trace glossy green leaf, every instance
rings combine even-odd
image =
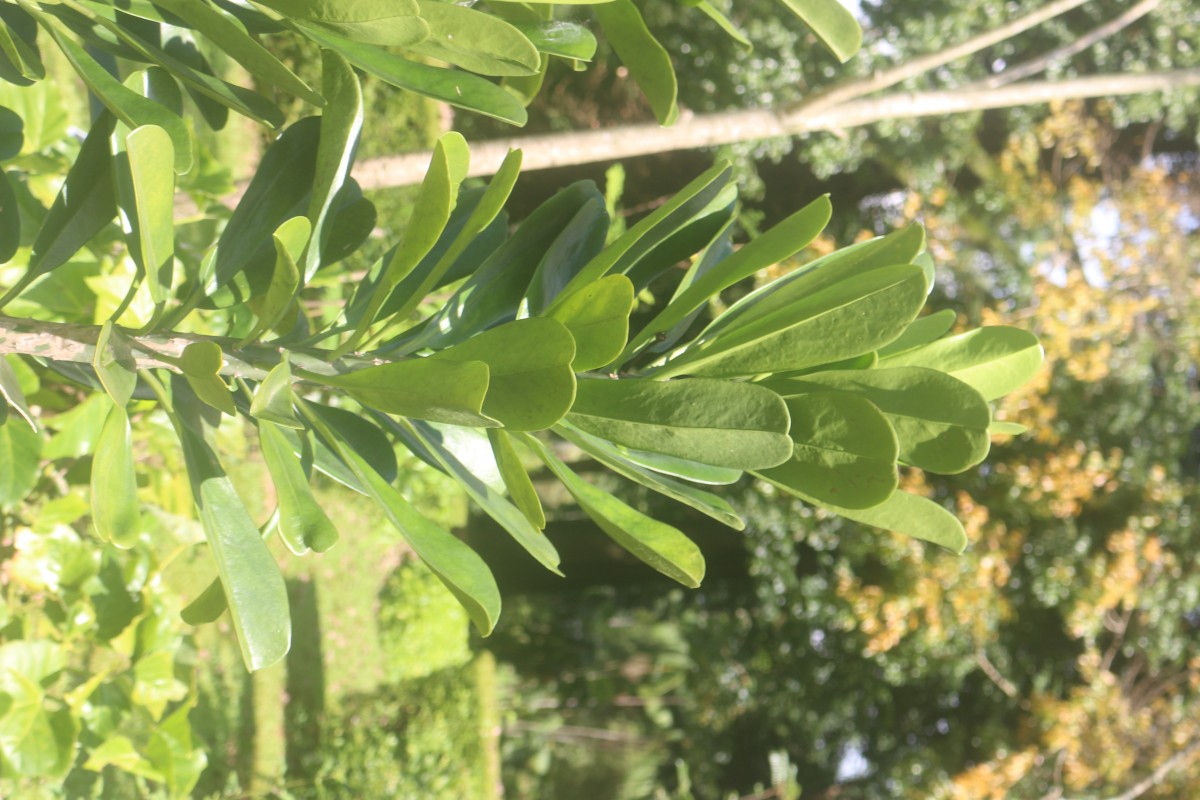
[[[96,444],[93,458],[91,476],[92,522],[100,538],[122,548],[132,547],[141,532],[140,503],[137,494],[135,463],[132,447],[132,432],[128,416],[123,406],[112,405]]]
[[[11,363],[5,357],[0,357],[0,394],[9,407],[17,411],[32,430],[37,431],[38,426],[26,402],[24,393],[21,387],[20,381]]]
[[[137,385],[137,366],[130,340],[117,329],[109,319],[102,326],[96,343],[93,366],[99,379],[115,404],[123,408],[129,403]]]
[[[663,574],[684,585],[693,588],[699,586],[704,576],[705,564],[701,551],[690,539],[677,529],[643,514],[610,494],[585,481],[556,457],[536,438],[527,434],[522,436],[522,441],[533,449],[573,496],[580,506],[606,534],[636,557]]]
[[[279,513],[279,532],[284,543],[293,554],[302,555],[311,550],[320,553],[325,552],[337,542],[338,534],[335,526],[317,503],[312,494],[307,475],[277,425],[261,419],[258,426],[261,451],[276,491]]]
[[[459,539],[416,511],[400,492],[378,475],[354,450],[338,441],[315,415],[310,415],[309,420],[330,443],[341,460],[349,467],[363,487],[422,560],[459,600],[482,635],[490,635],[499,616],[501,605],[500,595],[491,572],[477,553]]]
[[[116,155],[116,186],[123,223],[130,246],[131,255],[145,273],[153,301],[158,304],[165,301],[171,286],[174,251],[174,212],[175,176],[172,168],[174,157],[172,142],[164,129],[148,124],[132,131],[125,138],[124,152]]]
[[[59,47],[87,86],[114,115],[132,129],[145,125],[155,125],[162,128],[168,133],[174,147],[174,168],[176,173],[183,174],[189,172],[194,161],[193,143],[190,130],[183,120],[160,104],[141,95],[124,86],[80,47],[68,36],[59,32],[52,24],[48,29]]]
[[[555,320],[534,317],[511,322],[488,330],[462,343],[434,354],[429,360],[437,362],[466,363],[485,363],[491,375],[482,408],[483,412],[513,430],[538,430],[550,427],[567,413],[575,398],[575,375],[571,367],[575,352],[575,342],[566,328]]]
[[[239,63],[257,78],[318,106],[323,104],[323,98],[248,34],[244,26],[234,17],[207,3],[188,0],[163,0],[155,4],[179,17],[195,30],[214,42],[219,43],[222,51]]]
[[[116,216],[117,210],[109,138],[115,128],[116,119],[105,111],[95,119],[58,195],[45,217],[35,238],[27,271],[16,285],[5,296],[3,302],[7,302],[37,278],[65,264]]]
[[[335,376],[321,375],[304,375],[309,379],[343,389],[363,405],[386,413],[452,424],[487,427],[498,426],[499,422],[489,417],[484,407],[489,388],[489,366],[478,360],[451,361],[428,358],[413,358],[357,370]]]
[[[344,57],[334,51],[322,49],[322,85],[326,104],[322,111],[319,140],[312,194],[307,215],[312,224],[311,240],[305,256],[303,272],[305,283],[311,279],[322,262],[322,256],[330,235],[331,210],[336,197],[348,178],[363,125],[363,104],[361,88],[354,71]]]
[[[417,0],[421,18],[428,23],[430,31],[428,38],[409,47],[410,51],[428,58],[438,59],[473,72],[489,76],[528,75],[536,73],[540,67],[540,58],[537,48],[516,28],[501,18],[472,8],[433,0]]]
[[[818,37],[840,61],[845,62],[860,49],[862,42],[862,30],[853,14],[838,0],[783,0],[784,4],[789,8],[814,31]]]
[[[398,434],[414,453],[428,461],[455,479],[471,499],[510,534],[516,542],[541,564],[553,573],[562,575],[558,568],[560,557],[553,545],[537,525],[531,522],[520,507],[504,498],[499,487],[493,487],[479,475],[479,468],[473,469],[465,462],[469,460],[459,447],[452,450],[449,435],[452,431],[440,431],[418,421],[406,426],[402,421],[396,425]],[[485,454],[492,455],[487,441],[478,436],[477,445]]]
[[[706,464],[743,470],[764,468],[781,464],[792,455],[788,411],[780,396],[759,386],[742,382],[700,379],[669,381],[629,378],[620,380],[582,379],[568,421],[583,431],[633,449],[665,454]]]
[[[675,479],[630,460],[626,451],[603,439],[587,434],[564,421],[555,427],[555,431],[613,471],[658,493],[689,506],[736,530],[744,530],[745,523],[725,499],[713,493]]]
[[[660,332],[671,328],[722,290],[766,267],[771,266],[795,254],[812,242],[826,226],[832,214],[832,207],[827,196],[822,196],[737,251],[698,278],[666,306],[626,347],[625,356],[630,355]]]
[[[966,533],[959,519],[940,505],[928,499],[902,491],[893,492],[882,504],[863,509],[849,509],[820,501],[786,485],[775,484],[781,488],[812,504],[825,508],[848,519],[936,544],[958,553],[963,552],[968,544]]]
[[[224,357],[220,346],[211,341],[192,342],[186,346],[178,361],[178,365],[191,388],[203,402],[231,416],[236,415],[236,410],[232,396],[220,372],[224,364]]]
[[[249,335],[242,340],[240,347],[256,339],[265,331],[272,329],[283,320],[296,301],[296,297],[301,287],[301,273],[298,264],[301,255],[310,241],[311,225],[307,217],[296,216],[282,223],[272,235],[275,253],[275,262],[265,294],[250,301],[250,305],[258,317],[258,321]]]
[[[542,53],[576,60],[591,61],[595,54],[597,43],[595,36],[585,27],[575,23],[557,20],[527,22],[510,20],[511,24]]]
[[[9,108],[0,106],[0,161],[11,159],[17,156],[22,150],[24,143],[24,122],[21,116]]]
[[[935,341],[918,348],[889,357],[881,363],[885,366],[922,366],[944,372],[971,386],[987,400],[995,400],[1015,390],[1032,378],[1041,367],[1044,353],[1035,335],[1024,330],[1003,326],[982,327],[963,334]]]
[[[0,427],[0,507],[11,508],[24,500],[36,483],[40,473],[40,460],[42,445],[42,437],[23,421],[15,421],[11,415]]]
[[[910,350],[938,339],[949,331],[957,319],[957,313],[951,309],[942,310],[920,317],[913,321],[897,339],[878,350],[879,359]]]
[[[250,407],[250,414],[257,419],[292,429],[303,429],[303,424],[296,418],[293,408],[292,379],[290,367],[285,353],[284,357],[268,374],[255,390]]]
[[[898,337],[925,304],[925,277],[919,266],[903,265],[878,269],[837,283],[768,316],[751,320],[733,330],[725,330],[710,338],[700,338],[658,372],[660,376],[687,374],[714,376],[749,376],[766,373],[792,371],[836,362],[872,351]]]
[[[189,397],[187,385],[176,376],[171,381],[176,413],[172,419],[182,444],[193,496],[226,596],[246,668],[253,672],[283,659],[290,647],[291,629],[288,594],[279,568],[204,434],[203,410],[195,397]]]
[[[768,386],[786,397],[807,392],[833,392],[860,397],[871,402],[882,412],[896,433],[900,444],[899,457],[903,462],[933,472],[944,474],[958,473],[978,464],[986,457],[990,447],[989,429],[991,413],[987,402],[970,386],[942,372],[922,367],[895,367],[881,369],[819,372],[805,377],[768,382]]]
[[[850,508],[865,508],[879,504],[888,498],[899,484],[896,463],[898,452],[897,438],[886,417],[869,401],[857,396],[832,392],[815,392],[786,398],[791,417],[791,434],[795,447],[791,459],[778,466],[755,473],[775,483],[794,489],[818,500]]]
[[[501,87],[483,77],[460,71],[444,69],[407,60],[377,47],[310,29],[307,34],[321,46],[336,50],[355,66],[394,86],[445,102],[453,106],[470,110],[516,125],[524,125],[527,120],[526,110],[515,97]]]
[[[576,353],[572,368],[578,372],[600,368],[615,359],[621,352],[628,338],[629,318],[634,302],[633,284],[623,275],[609,275],[577,291],[551,311],[548,316],[561,322],[576,341]]]
[[[502,429],[489,429],[487,433],[497,465],[505,486],[513,503],[536,529],[540,530],[544,529],[546,522],[542,505],[533,484],[512,443],[510,435]]]
[[[645,95],[659,123],[663,125],[673,125],[678,116],[676,76],[668,53],[648,29],[636,5],[630,0],[615,0],[593,6],[593,12],[605,32],[608,41]]]
[[[541,256],[525,295],[525,302],[531,315],[541,314],[555,298],[565,289],[584,266],[603,249],[610,226],[610,222],[603,198],[598,193],[582,205]]]

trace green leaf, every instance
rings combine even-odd
[[[587,434],[564,421],[554,428],[557,433],[589,454],[599,462],[615,472],[654,491],[691,507],[736,530],[744,530],[745,523],[725,499],[710,492],[666,476],[629,459],[627,452],[607,441]]]
[[[191,27],[215,43],[219,43],[221,50],[240,64],[249,72],[261,80],[318,106],[323,104],[322,97],[305,83],[246,32],[245,27],[238,21],[210,4],[188,0],[155,0],[157,5],[179,17]]]
[[[152,300],[157,304],[165,301],[171,287],[174,252],[174,212],[175,176],[172,168],[174,157],[171,140],[164,129],[148,124],[125,135],[123,152],[115,154],[116,188],[123,222],[132,257],[146,275]]]
[[[591,259],[603,249],[610,225],[610,221],[603,197],[597,193],[584,203],[541,256],[526,293],[525,299],[531,314],[540,314]]]
[[[77,73],[87,86],[114,115],[132,129],[145,125],[155,125],[162,128],[168,133],[174,148],[174,171],[182,175],[190,170],[194,159],[194,147],[190,130],[182,119],[157,102],[146,98],[123,85],[73,41],[70,37],[60,33],[55,25],[49,25],[48,30]]]
[[[19,413],[32,430],[37,431],[38,427],[29,409],[17,375],[12,365],[6,358],[0,357],[0,393],[7,404]]]
[[[433,354],[428,360],[436,362],[467,363],[484,362],[489,370],[490,378],[482,408],[483,413],[513,430],[538,430],[550,427],[567,413],[575,398],[575,376],[571,366],[575,353],[575,343],[567,329],[555,320],[534,317],[515,321],[490,329],[460,344]]]
[[[663,125],[673,125],[678,116],[676,76],[668,53],[648,29],[636,5],[630,0],[615,0],[593,6],[593,11],[605,33],[608,41],[645,95],[659,123]]]
[[[7,173],[0,169],[0,265],[5,263],[12,259],[21,243],[21,217],[17,197]]]
[[[582,379],[568,421],[583,431],[633,449],[669,455],[705,464],[744,470],[768,468],[785,462],[792,453],[787,407],[778,395],[759,386],[741,382],[704,379],[669,381],[631,378],[618,380]]]
[[[742,469],[716,466],[701,463],[694,460],[634,449],[610,443],[615,453],[630,463],[653,471],[699,483],[711,485],[728,485],[736,482],[744,474]]]
[[[92,454],[102,431],[111,405],[110,400],[103,392],[97,392],[72,408],[45,421],[56,431],[43,447],[41,455],[45,460],[76,459]]]
[[[207,758],[203,750],[192,745],[191,726],[188,715],[196,703],[192,700],[181,705],[166,718],[150,736],[146,751],[149,760],[161,774],[170,798],[189,798],[207,764]]]
[[[956,474],[982,462],[990,448],[989,427],[992,415],[987,402],[970,386],[942,372],[922,367],[895,367],[882,369],[820,372],[800,378],[771,381],[765,384],[786,397],[809,392],[835,392],[845,395],[855,395],[871,402],[882,412],[895,432],[900,444],[899,457],[905,463],[936,473]]]
[[[250,304],[258,316],[258,320],[251,333],[240,342],[239,347],[257,339],[264,331],[272,329],[283,320],[288,310],[292,308],[301,285],[301,275],[298,260],[310,241],[311,225],[307,217],[297,216],[282,223],[272,235],[275,253],[275,263],[266,292],[261,298],[251,300]]]
[[[315,3],[304,0],[269,0],[263,4],[281,10],[287,7],[296,10],[284,12],[296,22],[304,23],[300,31],[311,36],[314,24],[325,30],[353,41],[367,44],[410,48],[429,37],[429,25],[419,17],[417,4],[411,0],[398,0],[394,3],[383,0],[352,0],[336,3]],[[319,9],[311,8],[317,5],[324,6]]]
[[[488,416],[484,408],[485,397],[489,392],[489,366],[478,360],[455,361],[429,358],[414,358],[366,368],[334,376],[305,374],[305,378],[342,389],[365,406],[391,414],[459,425],[490,427],[502,424]]]
[[[445,102],[453,106],[477,112],[516,125],[524,125],[527,120],[526,110],[513,95],[485,78],[465,72],[444,69],[410,61],[390,53],[380,48],[314,30],[309,28],[306,33],[321,46],[338,51],[353,65],[394,86]]]
[[[878,350],[878,357],[883,358],[910,350],[938,339],[950,330],[957,318],[957,313],[951,309],[943,310],[920,317],[913,321],[899,337]]]
[[[584,26],[570,22],[556,20],[529,22],[510,20],[511,24],[542,53],[576,60],[591,61],[595,54],[597,43],[595,36]]]
[[[993,420],[990,424],[988,430],[989,434],[994,435],[1003,435],[1014,436],[1021,435],[1029,431],[1029,427],[1018,423],[1000,420]]]
[[[183,608],[180,615],[182,620],[189,625],[197,626],[214,622],[228,609],[228,605],[224,589],[219,578],[209,584],[204,591]]]
[[[862,42],[862,31],[854,15],[837,0],[783,0],[784,4],[794,12],[804,23],[810,27],[822,42],[840,61],[845,62],[860,49]]]
[[[132,672],[134,680],[130,698],[133,703],[146,709],[152,719],[159,720],[169,703],[178,701],[187,696],[188,686],[175,677],[173,652],[167,650],[160,650],[144,655],[135,662]]]
[[[127,550],[136,542],[141,531],[140,504],[137,494],[137,484],[132,446],[132,430],[124,406],[112,405],[96,444],[93,458],[90,482],[93,524],[100,538]]]
[[[252,672],[275,663],[285,656],[290,646],[291,630],[288,595],[280,570],[203,432],[207,423],[202,420],[202,408],[179,376],[172,376],[172,391],[176,413],[171,416],[182,445],[195,503],[228,601],[232,620],[247,669]]]
[[[768,316],[749,319],[734,330],[724,330],[708,338],[701,337],[656,373],[660,376],[687,374],[714,376],[744,376],[791,371],[832,363],[864,354],[892,341],[905,329],[924,304],[927,295],[924,274],[918,265],[904,265],[882,268],[836,283]]]
[[[409,47],[411,51],[427,58],[438,59],[478,74],[495,76],[536,74],[540,67],[540,57],[537,49],[521,31],[499,17],[464,6],[432,0],[416,0],[422,17],[429,25],[430,37]]]
[[[546,522],[542,505],[531,480],[512,443],[510,435],[502,429],[489,429],[487,433],[495,458],[502,479],[512,501],[530,523],[538,530],[544,529]]]
[[[525,433],[521,440],[533,449],[573,496],[583,510],[615,541],[633,555],[661,573],[686,586],[694,588],[700,585],[705,571],[705,564],[700,549],[690,539],[677,529],[643,514],[606,492],[585,481],[558,459],[538,440]]]
[[[559,575],[560,557],[553,545],[537,526],[531,523],[517,506],[507,501],[500,493],[500,487],[493,487],[479,475],[480,470],[470,468],[461,446],[452,453],[450,435],[455,431],[440,431],[421,423],[409,425],[400,422],[394,426],[397,433],[413,452],[455,479],[473,501],[506,530],[520,546],[548,570]],[[487,443],[479,436],[477,444],[485,454],[492,455]]]
[[[609,275],[575,292],[546,315],[564,324],[574,339],[577,347],[572,369],[579,372],[600,368],[615,359],[621,352],[628,338],[629,320],[634,301],[634,286],[625,275]]]
[[[337,195],[349,176],[363,124],[363,104],[361,88],[357,77],[348,62],[335,51],[321,50],[323,91],[326,102],[321,118],[319,141],[312,192],[307,215],[312,224],[312,233],[304,263],[304,281],[310,281],[322,262],[322,256],[330,235],[331,210]]]
[[[61,649],[43,642],[13,641],[0,646],[0,690],[8,699],[7,710],[0,719],[0,752],[7,768],[22,777],[61,777],[72,764],[79,727],[68,709],[61,706],[52,711],[48,706],[42,684],[45,678],[62,668]]]
[[[776,485],[808,502],[826,509],[848,519],[936,544],[958,553],[963,552],[968,544],[966,533],[960,521],[940,505],[928,499],[902,491],[893,492],[883,503],[864,509],[849,509],[820,501],[792,487],[777,483]]]
[[[137,385],[137,366],[130,341],[108,319],[102,326],[96,343],[93,366],[99,379],[115,404],[123,408],[129,403]]]
[[[812,242],[826,226],[832,214],[832,207],[827,196],[822,196],[738,250],[699,277],[664,308],[627,346],[623,355],[627,357],[649,341],[659,332],[668,330],[722,290],[766,267],[771,266],[795,254]]]
[[[915,349],[888,357],[882,362],[882,366],[922,366],[944,372],[971,386],[987,400],[995,400],[1017,389],[1034,376],[1041,366],[1044,353],[1035,335],[1023,330],[1006,326],[982,327],[959,335],[938,340]]]
[[[398,480],[399,470],[393,442],[382,429],[359,413],[340,408],[314,404],[310,402],[307,406],[319,414],[324,424],[335,433],[339,441],[351,448],[386,482],[393,483]],[[321,463],[320,451],[324,446],[318,437],[312,450],[315,465]],[[307,459],[309,450],[307,444],[294,452]],[[326,450],[333,456],[332,444]]]
[[[469,546],[416,511],[400,492],[380,477],[354,450],[339,441],[316,415],[309,412],[308,417],[313,426],[329,442],[341,460],[349,467],[363,487],[422,560],[464,606],[479,632],[486,637],[493,630],[500,613],[501,599],[494,579],[486,564]]]
[[[178,361],[178,365],[191,388],[202,401],[216,409],[231,416],[236,416],[236,410],[232,396],[225,382],[220,376],[220,372],[224,365],[224,356],[220,346],[211,341],[192,342],[185,347]]]
[[[10,416],[0,427],[0,507],[10,508],[22,502],[35,485],[40,473],[40,460],[42,445],[42,437],[23,422],[14,422]]]
[[[706,0],[700,0],[695,4],[698,9],[715,22],[727,34],[746,50],[752,49],[753,45],[746,35],[731,22],[726,15]]]
[[[21,151],[24,144],[24,122],[20,115],[8,108],[0,106],[0,161],[15,158]]]
[[[0,79],[18,86],[29,86],[45,78],[45,71],[36,42],[36,38],[38,27],[35,19],[24,10],[13,5],[0,5]]]
[[[317,503],[312,494],[308,479],[300,462],[296,459],[278,425],[261,419],[258,425],[262,454],[276,490],[279,513],[279,533],[288,548],[294,555],[303,555],[310,550],[320,553],[325,552],[337,542],[338,534],[334,525]]]
[[[255,391],[250,408],[250,414],[257,419],[273,423],[280,426],[295,429],[303,429],[303,425],[295,416],[293,408],[292,379],[291,370],[285,353],[283,359],[268,374]]]
[[[870,402],[857,396],[832,392],[815,392],[786,398],[792,422],[791,435],[795,444],[792,458],[785,463],[756,473],[776,484],[800,491],[821,501],[851,508],[865,508],[877,505],[887,499],[899,485],[896,464],[898,451],[897,438],[886,417]]]

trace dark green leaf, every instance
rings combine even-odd
[[[122,548],[131,548],[141,532],[140,510],[132,446],[132,434],[129,420],[124,406],[112,405],[96,444],[92,465],[91,480],[92,520],[99,537]]]
[[[21,151],[24,144],[24,122],[20,116],[9,108],[0,106],[0,161],[8,160],[17,156]]]
[[[538,430],[550,427],[567,413],[575,397],[575,376],[571,366],[576,344],[567,329],[555,320],[535,317],[514,321],[483,332],[465,342],[436,353],[428,359],[437,362],[470,363],[484,362],[491,374],[482,408],[484,414],[515,430]]]
[[[583,267],[603,249],[610,222],[602,196],[595,196],[583,205],[543,254],[526,293],[526,299],[531,314],[539,314],[566,288]]]
[[[337,529],[314,499],[303,466],[294,456],[287,441],[274,423],[260,420],[258,427],[262,454],[276,490],[279,513],[279,529],[281,538],[292,553],[301,556],[310,550],[320,553],[326,551],[338,541]]]
[[[593,6],[593,10],[607,37],[608,41],[645,95],[660,124],[672,125],[678,117],[676,76],[668,53],[649,31],[636,5],[630,0],[615,0]]]
[[[24,10],[15,5],[0,5],[0,79],[18,86],[29,86],[45,77],[45,71],[36,42],[36,38],[38,27],[36,21]]]
[[[756,473],[773,482],[802,492],[821,501],[851,508],[865,508],[879,504],[888,498],[899,484],[896,463],[898,448],[896,435],[882,413],[868,401],[856,396],[832,392],[816,392],[785,398],[791,417],[791,435],[795,444],[792,458],[781,465]]]
[[[17,197],[7,173],[0,169],[0,264],[8,262],[15,254],[21,242],[21,217]]]
[[[190,602],[181,612],[181,620],[190,625],[197,626],[214,622],[227,610],[228,606],[223,586],[218,578],[208,585],[204,591]]]
[[[995,400],[1017,389],[1031,378],[1040,369],[1044,353],[1035,335],[1023,330],[1002,325],[977,329],[960,335],[938,340],[915,349],[889,357],[883,361],[883,366],[922,366],[944,372],[971,386],[987,400]]]
[[[609,275],[573,293],[568,299],[554,307],[548,316],[561,322],[575,339],[576,347],[573,369],[578,372],[596,369],[608,364],[620,354],[628,338],[629,318],[634,302],[634,288],[628,278],[622,275]]]
[[[260,299],[252,299],[249,304],[259,318],[251,334],[241,341],[243,345],[255,339],[264,331],[274,328],[283,320],[296,301],[297,294],[301,287],[301,274],[298,262],[301,255],[310,244],[312,228],[308,218],[297,216],[282,223],[272,236],[275,253],[275,263],[266,292]]]
[[[618,380],[582,379],[568,421],[585,432],[634,449],[669,455],[710,465],[746,470],[775,466],[787,460],[792,452],[787,408],[780,396],[759,386],[742,382],[702,379],[670,381],[631,378]]]
[[[521,440],[532,448],[563,484],[587,514],[615,541],[632,554],[661,573],[689,587],[699,587],[705,572],[704,558],[698,547],[680,531],[643,514],[604,491],[585,481],[559,460],[536,438],[525,434]]]

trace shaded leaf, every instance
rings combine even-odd
[[[141,530],[140,503],[137,494],[137,484],[132,446],[132,432],[128,416],[123,406],[111,405],[95,447],[90,482],[93,524],[100,538],[122,548],[130,548],[137,540]]]
[[[303,425],[295,416],[293,408],[292,379],[290,367],[285,353],[284,358],[269,373],[256,389],[251,402],[250,413],[255,418],[293,429],[303,429]]]
[[[608,41],[645,95],[659,123],[663,125],[673,125],[678,116],[676,76],[668,53],[648,29],[636,5],[630,0],[614,0],[593,6],[593,12],[605,32]]]

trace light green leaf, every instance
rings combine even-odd
[[[795,254],[812,242],[826,226],[832,214],[832,207],[827,196],[822,196],[737,251],[700,276],[666,306],[626,347],[623,358],[627,357],[652,339],[658,332],[667,331],[722,290],[766,267],[771,266]]]
[[[1014,422],[999,420],[993,420],[990,424],[988,430],[989,434],[994,435],[1000,435],[1015,436],[1025,434],[1029,429],[1027,426]]]
[[[950,330],[957,318],[956,312],[950,308],[941,310],[918,318],[911,323],[899,337],[878,350],[878,358],[884,358],[910,350],[938,339]]]
[[[203,749],[193,746],[191,735],[191,725],[188,715],[196,703],[192,700],[181,705],[167,717],[151,735],[146,748],[147,757],[162,775],[167,790],[172,800],[182,800],[190,797],[207,764],[207,757]]]
[[[783,463],[792,455],[788,411],[781,397],[770,391],[754,384],[708,379],[694,379],[671,381],[630,378],[618,380],[582,379],[568,421],[583,431],[633,449],[673,456],[710,465],[746,470],[767,468]]]
[[[512,430],[538,430],[550,427],[567,413],[575,398],[575,376],[571,366],[575,353],[575,343],[567,329],[559,322],[545,318],[528,318],[504,324],[483,332],[464,342],[430,356],[429,361],[460,363],[484,362],[488,367],[490,378],[482,408],[483,412]]]
[[[784,4],[788,7],[815,32],[818,37],[840,61],[845,62],[860,49],[862,42],[862,31],[854,15],[837,0],[783,0]]]
[[[295,429],[303,429],[303,424],[296,419],[293,408],[292,379],[290,367],[285,353],[283,359],[268,374],[255,391],[250,408],[250,414],[257,419],[270,422],[285,427]]]
[[[310,412],[305,415],[350,469],[368,494],[405,538],[414,551],[464,606],[479,632],[486,637],[493,630],[500,613],[501,599],[494,579],[486,564],[472,549],[456,537],[416,511],[400,492],[380,477],[353,449],[340,442],[316,415]]]
[[[132,446],[132,430],[124,406],[111,405],[95,447],[90,480],[93,525],[101,539],[126,549],[132,547],[141,532],[140,504],[137,494],[137,484]]]
[[[175,177],[172,167],[174,156],[172,142],[165,130],[152,124],[137,128],[125,136],[124,151],[115,154],[116,186],[122,218],[132,257],[146,275],[152,300],[157,304],[165,301],[171,287],[174,252],[174,211]]]
[[[37,431],[38,427],[28,407],[17,375],[12,365],[6,358],[0,357],[0,394],[11,408],[15,409],[33,430]]]
[[[746,524],[724,498],[710,492],[666,476],[630,460],[626,451],[607,441],[587,434],[564,421],[555,427],[555,432],[588,453],[599,462],[615,472],[654,491],[691,507],[736,530],[743,530]]]
[[[311,223],[311,236],[304,261],[304,282],[310,281],[320,265],[330,234],[331,212],[335,199],[349,176],[363,124],[363,100],[359,81],[349,63],[337,51],[321,50],[323,91],[326,103],[322,111],[319,141],[313,185],[307,215]]]
[[[708,465],[689,459],[634,449],[613,444],[613,450],[625,460],[633,464],[653,471],[707,485],[728,485],[736,482],[744,473],[741,469]]]
[[[275,253],[275,262],[270,281],[265,294],[250,301],[251,308],[255,310],[258,320],[252,332],[240,342],[238,346],[244,346],[258,338],[263,332],[272,329],[284,319],[288,310],[292,308],[301,285],[301,275],[298,261],[310,241],[311,225],[307,217],[296,216],[282,223],[272,236]]]
[[[727,34],[746,50],[752,49],[753,45],[746,35],[731,22],[726,15],[706,0],[700,0],[695,4],[698,9],[715,22]]]
[[[130,341],[108,320],[102,326],[96,343],[93,365],[102,384],[115,404],[123,408],[129,403],[137,384],[137,367]]]
[[[536,74],[540,67],[540,59],[537,48],[518,29],[499,17],[464,6],[432,0],[417,0],[421,18],[428,23],[430,32],[428,38],[407,48],[427,58],[438,59],[478,74],[495,76]]]
[[[282,540],[291,552],[302,556],[310,550],[321,553],[331,548],[338,540],[338,533],[335,526],[317,503],[312,494],[308,479],[300,462],[296,459],[278,425],[261,419],[258,426],[262,455],[276,489],[279,512],[279,530]]]
[[[134,681],[130,699],[137,705],[145,707],[153,719],[157,720],[161,718],[169,703],[181,700],[187,696],[188,686],[175,677],[173,652],[167,650],[159,650],[143,656],[136,661],[132,670]]]
[[[178,365],[191,388],[203,402],[231,416],[236,416],[236,408],[231,394],[225,382],[220,376],[220,372],[224,365],[224,356],[220,346],[211,341],[192,342],[185,347],[178,361]]]
[[[263,4],[281,11],[284,6],[299,9],[286,14],[295,22],[302,23],[300,31],[311,36],[314,31],[313,25],[342,37],[369,45],[410,48],[426,39],[430,32],[429,25],[417,15],[418,9],[414,0],[398,0],[392,3],[381,0],[352,0],[342,3],[331,3],[316,11],[300,7],[316,5],[303,0],[269,0]]]
[[[305,378],[343,389],[363,405],[386,413],[453,424],[494,428],[502,423],[487,416],[484,407],[489,388],[489,365],[478,360],[453,361],[428,358],[413,358],[407,360],[388,363],[334,376],[305,374]]]
[[[865,508],[879,504],[888,498],[899,484],[896,463],[898,448],[896,435],[883,414],[869,401],[856,396],[831,392],[815,392],[786,398],[787,406],[791,415],[791,436],[795,444],[792,458],[782,465],[755,473],[776,484],[800,491],[823,502],[828,502],[851,508]]]
[[[538,530],[544,529],[546,522],[542,505],[531,480],[512,443],[510,435],[502,429],[489,429],[487,433],[500,474],[513,502],[531,524]]]
[[[16,422],[10,417],[0,427],[0,507],[10,508],[22,502],[35,485],[40,473],[40,458],[42,446],[42,437],[23,422]]]
[[[919,266],[902,265],[882,268],[836,283],[768,316],[751,318],[737,328],[700,338],[656,373],[661,377],[683,374],[715,376],[749,376],[767,373],[793,371],[836,362],[870,352],[898,337],[925,304],[925,277]]]
[[[193,496],[226,596],[245,665],[252,672],[281,660],[290,648],[291,628],[288,594],[280,570],[203,432],[207,424],[202,421],[202,408],[183,380],[174,375],[171,382],[176,413],[171,416],[182,445]]]
[[[121,771],[159,782],[163,780],[162,774],[146,759],[139,754],[131,741],[126,736],[116,735],[105,739],[87,754],[88,758],[82,767],[88,771],[101,772],[108,766],[115,766]]]
[[[21,673],[9,671],[0,685],[10,701],[6,714],[0,718],[0,751],[7,767],[21,777],[61,777],[72,764],[79,724],[65,706],[52,711],[47,708],[43,691],[36,681]],[[11,642],[6,647],[26,642]]]
[[[786,397],[807,392],[833,392],[861,397],[873,403],[885,416],[895,432],[900,444],[899,457],[903,462],[935,473],[956,474],[978,464],[985,458],[990,447],[989,429],[991,413],[987,402],[970,386],[942,372],[922,367],[896,367],[880,369],[820,372],[800,378],[769,381],[765,384]]]
[[[1003,326],[979,328],[960,335],[938,340],[915,349],[889,357],[882,362],[882,366],[922,366],[944,372],[971,386],[987,400],[995,400],[1018,388],[1034,376],[1041,366],[1043,359],[1043,351],[1035,335],[1024,330]]]
[[[42,450],[42,457],[47,460],[74,459],[92,454],[102,431],[111,406],[110,399],[103,393],[98,392],[68,410],[43,421],[49,425],[55,432],[46,443]]]
[[[700,585],[705,571],[705,564],[700,549],[690,539],[677,529],[645,515],[606,492],[585,481],[562,462],[550,453],[543,443],[525,433],[521,440],[533,449],[573,496],[583,510],[615,541],[632,554],[661,573],[686,586],[694,588]]]
[[[555,306],[548,316],[561,322],[575,339],[576,347],[573,369],[578,372],[596,369],[609,363],[620,354],[628,338],[629,318],[634,303],[634,288],[628,278],[622,275],[609,275],[575,292],[565,301]]]
[[[660,125],[673,125],[678,116],[676,76],[668,53],[648,29],[636,5],[630,0],[615,0],[593,6],[593,11],[605,33],[608,41],[645,95]]]
[[[597,43],[595,36],[585,27],[575,23],[557,20],[530,22],[510,20],[511,24],[525,36],[540,52],[569,59],[591,61],[595,54]]]

